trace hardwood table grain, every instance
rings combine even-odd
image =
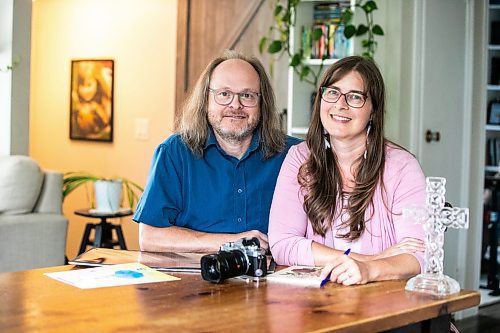
[[[392,281],[372,283],[366,285],[345,287],[331,283],[320,289],[293,286],[261,281],[257,282],[230,279],[219,285],[204,281],[199,274],[171,273],[182,278],[178,281],[82,290],[47,277],[42,273],[69,270],[75,266],[54,267],[0,274],[0,332],[191,332],[378,332],[416,323],[428,321],[433,318],[444,318],[451,313],[478,305],[480,297],[478,292],[463,290],[457,294],[442,298],[404,291],[405,281]]]

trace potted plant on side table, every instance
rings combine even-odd
[[[127,198],[127,202],[129,209],[133,209],[134,205],[139,199],[140,195],[144,189],[136,183],[126,178],[122,177],[105,178],[86,172],[69,172],[64,174],[63,185],[63,200],[73,191],[79,187],[86,184],[93,182],[93,191],[94,195],[89,195],[91,206],[96,212],[103,213],[116,213],[120,211],[122,206],[121,203],[123,199]]]

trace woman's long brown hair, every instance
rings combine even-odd
[[[349,214],[348,220],[341,223],[340,228],[349,227],[349,232],[342,234],[337,234],[337,237],[353,240],[358,239],[365,228],[365,212],[372,203],[373,196],[379,183],[383,186],[382,182],[385,159],[384,119],[385,105],[385,89],[382,76],[376,64],[371,60],[357,56],[352,56],[341,59],[330,67],[323,76],[314,103],[311,122],[306,141],[310,151],[310,156],[299,170],[298,181],[305,196],[303,205],[315,233],[325,236],[326,232],[336,218],[340,217],[343,207],[342,198],[347,195],[347,207],[344,207]],[[325,141],[324,128],[320,120],[321,87],[329,86],[338,81],[352,71],[359,73],[363,79],[366,93],[372,102],[372,126],[367,138],[367,152],[366,159],[362,156],[357,159],[354,164],[359,166],[355,172],[355,182],[354,189],[347,194],[343,192],[343,183],[340,170],[335,152],[331,149],[325,149]]]

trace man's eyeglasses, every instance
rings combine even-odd
[[[338,101],[342,95],[344,96],[346,103],[351,107],[355,108],[359,108],[363,107],[368,97],[364,94],[357,92],[350,91],[346,93],[341,93],[340,89],[328,87],[321,87],[321,93],[322,99],[326,102],[330,103],[334,103]]]
[[[257,105],[259,101],[261,94],[256,92],[248,91],[237,93],[231,91],[227,89],[213,89],[209,88],[209,91],[214,94],[214,99],[217,104],[225,106],[230,104],[233,100],[235,95],[238,95],[239,103],[246,107],[253,107]]]

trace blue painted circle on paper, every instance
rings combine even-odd
[[[118,270],[120,271],[117,271],[113,274],[117,277],[128,278],[139,278],[144,276],[143,273],[131,270]]]

